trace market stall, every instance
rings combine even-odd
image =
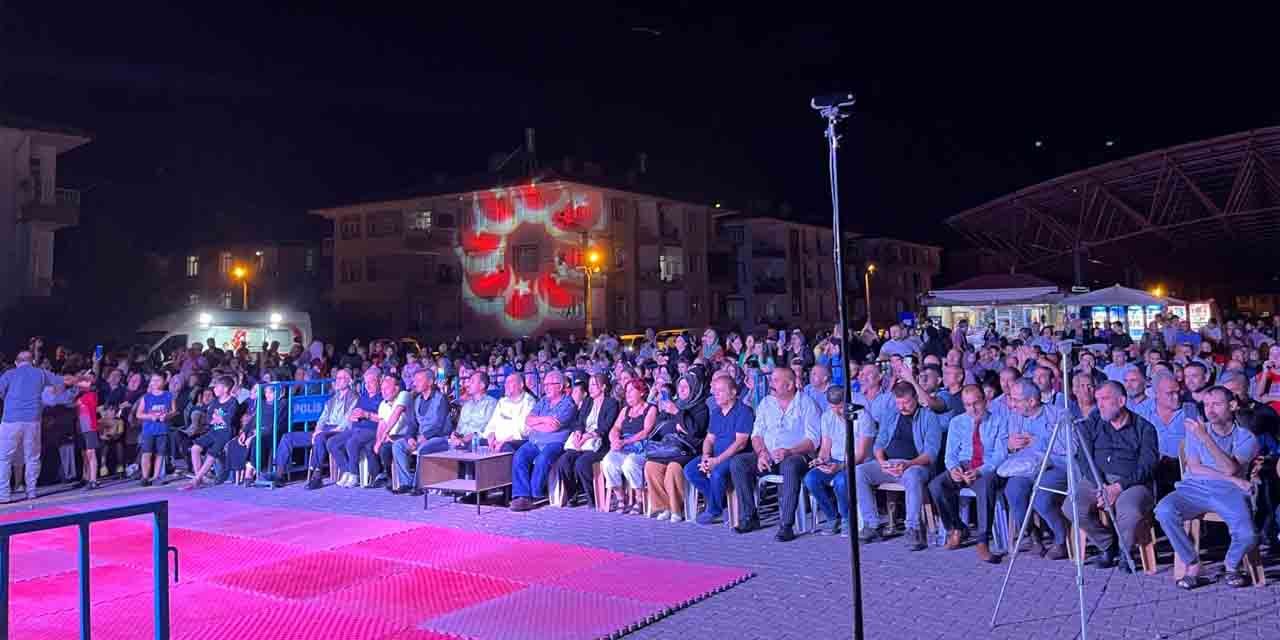
[[[1110,287],[1068,297],[1061,300],[1063,307],[1078,309],[1078,317],[1094,324],[1108,327],[1112,324],[1119,321],[1133,340],[1140,340],[1148,324],[1169,311],[1177,312],[1180,307],[1185,315],[1186,302],[1165,296],[1156,296],[1148,292],[1115,284]]]

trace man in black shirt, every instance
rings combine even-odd
[[[1127,552],[1133,544],[1135,531],[1142,522],[1150,522],[1154,505],[1154,497],[1151,486],[1159,456],[1155,426],[1124,406],[1126,394],[1122,385],[1114,381],[1107,381],[1095,391],[1098,412],[1076,426],[1083,446],[1090,455],[1103,486],[1097,487],[1086,465],[1088,459],[1081,451],[1077,455],[1080,479],[1076,486],[1076,503],[1079,513],[1071,513],[1071,500],[1065,501],[1061,509],[1068,519],[1080,518],[1080,526],[1103,552],[1094,564],[1101,569],[1115,566],[1121,551]],[[1120,537],[1118,543],[1110,527],[1103,525],[1098,514],[1108,506],[1114,506],[1115,525]],[[1127,569],[1129,565],[1125,562],[1121,565]]]

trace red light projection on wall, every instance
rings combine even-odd
[[[603,231],[604,226],[602,194],[590,191],[573,191],[563,185],[525,185],[518,187],[489,190],[473,194],[470,215],[460,232],[457,252],[464,274],[463,301],[473,316],[493,317],[510,335],[529,335],[557,327],[576,327],[580,323],[583,291],[582,274],[575,268],[581,264],[582,233]],[[536,226],[539,261],[536,274],[526,272],[516,273],[508,240],[513,232],[525,225]],[[521,243],[529,236],[523,230]]]

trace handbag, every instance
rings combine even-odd
[[[1041,463],[1040,455],[1034,450],[1028,448],[1020,451],[1007,458],[997,469],[997,475],[1004,478],[1025,477],[1032,477],[1036,475]]]
[[[682,434],[676,429],[680,422],[675,419],[665,420],[656,427],[652,435],[644,441],[644,454],[647,459],[665,459],[676,458],[693,455],[696,451],[694,445]]]
[[[125,427],[124,420],[118,417],[114,411],[108,411],[106,415],[99,418],[99,429],[100,437],[105,440],[114,440],[119,438],[123,435]]]

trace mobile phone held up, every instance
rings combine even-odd
[[[104,356],[104,349],[103,345],[99,344],[100,345],[96,345],[94,353],[94,360],[101,360]]]

